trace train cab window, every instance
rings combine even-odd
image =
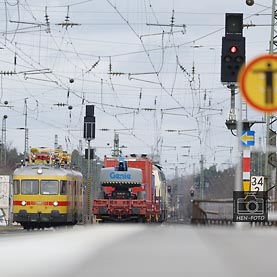
[[[38,194],[39,189],[39,185],[37,184],[39,184],[38,180],[22,180],[21,183],[21,193],[25,195],[33,195]]]
[[[57,195],[58,193],[58,181],[56,180],[41,180],[41,194],[46,195]]]
[[[159,173],[160,177],[163,182],[166,182],[166,178],[165,175],[161,170]]]
[[[63,180],[61,180],[60,183],[60,193],[61,195],[65,195],[67,192],[67,181]]]
[[[16,195],[20,193],[20,181],[18,180],[14,180],[13,183],[13,194]]]

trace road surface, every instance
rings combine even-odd
[[[87,276],[92,277],[111,276],[115,277],[160,276],[218,277],[261,276],[276,276],[277,268],[276,260],[277,242],[277,230],[273,227],[262,228],[236,227],[195,227],[187,225],[170,225],[166,224],[158,225],[136,224],[129,225],[123,224],[98,224],[90,227],[77,226],[72,229],[42,232],[27,232],[16,235],[0,235],[0,276],[6,277],[10,276],[31,277],[49,276],[53,277],[70,276]]]

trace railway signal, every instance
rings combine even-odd
[[[236,37],[230,36],[232,37],[223,37],[222,40],[222,46],[221,69],[221,82],[237,82],[238,74],[240,69],[245,62],[245,38],[243,37]]]
[[[90,140],[95,139],[95,122],[94,109],[94,105],[87,105],[86,108],[86,114],[84,118],[84,137],[86,140]]]
[[[86,157],[88,161],[87,166],[88,164],[87,175],[87,220],[85,217],[85,222],[92,223],[91,220],[92,220],[91,215],[91,200],[92,196],[91,189],[91,160],[91,152],[90,143],[92,139],[95,139],[95,122],[94,109],[94,105],[87,105],[86,108],[86,114],[84,118],[84,138],[87,140],[88,144],[87,153]]]
[[[225,35],[222,39],[222,44],[221,67],[221,82],[226,83],[236,83],[237,81],[239,71],[245,62],[245,38],[242,36],[243,20],[242,14],[226,14],[225,25]]]
[[[94,159],[95,157],[94,153],[94,149],[90,149],[90,159]],[[88,153],[88,149],[85,149],[85,159],[88,159],[89,154]]]

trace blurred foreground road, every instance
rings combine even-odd
[[[191,277],[198,276],[229,277],[249,276],[253,277],[260,276],[277,276],[276,252],[277,248],[277,229],[273,228],[223,227],[194,227],[186,225],[163,225],[115,224],[105,225],[100,224],[88,227],[77,226],[70,230],[65,230],[41,232],[28,232],[15,235],[0,235],[0,276],[6,277],[10,276],[31,277],[49,276],[53,277],[58,276],[88,276],[92,277],[111,276],[133,277],[140,276],[187,276]]]

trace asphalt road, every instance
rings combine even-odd
[[[0,276],[6,277],[11,276],[29,277],[52,276],[98,276],[125,276],[187,276],[191,277],[198,276],[228,277],[249,276],[253,277],[265,275],[270,276],[276,276],[277,268],[276,262],[277,240],[277,230],[273,227],[264,228],[236,227],[194,227],[186,225],[150,225],[136,224],[128,225],[124,224],[116,225],[97,224],[89,227],[76,226],[72,230],[21,233],[16,236],[0,235]]]

